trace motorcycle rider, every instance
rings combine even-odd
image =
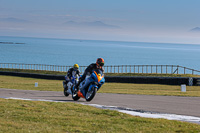
[[[83,75],[82,76],[79,80],[80,81],[76,84],[75,88],[75,92],[78,92],[80,83],[87,77],[85,76],[89,74],[89,75],[94,71],[92,70],[100,69],[103,73],[104,71],[103,67],[104,65],[104,59],[102,58],[98,58],[96,61],[96,63],[93,63],[88,66],[85,70]]]
[[[80,75],[79,65],[78,64],[74,64],[74,66],[68,70],[67,75],[65,77],[65,83],[63,84],[67,85],[68,82],[71,81],[72,77],[76,75],[76,73],[79,77]]]

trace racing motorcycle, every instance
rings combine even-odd
[[[73,87],[74,86],[78,83],[79,79],[79,77],[80,76],[76,75],[71,77],[71,81],[69,81],[66,85],[66,81],[67,79],[68,80],[66,75],[65,78],[66,80],[64,81],[63,82],[64,94],[66,97],[70,95],[71,93],[72,95],[72,91]]]
[[[97,92],[105,82],[105,80],[103,72],[101,70],[97,69],[98,70],[94,70],[90,76],[86,76],[85,80],[84,80],[80,83],[78,93],[76,90],[75,86],[73,87],[72,92],[72,97],[74,101],[76,101],[80,99],[81,97],[85,99],[87,100],[85,101],[91,101],[93,99]]]

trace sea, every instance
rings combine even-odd
[[[76,63],[80,66],[87,66],[92,63],[95,63],[97,58],[103,58],[105,61],[105,66],[118,65],[178,65],[190,68],[197,70],[200,70],[200,45],[196,44],[188,44],[166,43],[140,42],[111,41],[93,40],[69,39],[42,38],[24,37],[20,37],[0,36],[0,63],[16,63],[33,64],[37,64],[58,65],[71,66]]]

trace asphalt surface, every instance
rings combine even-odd
[[[200,97],[190,97],[170,96],[166,96],[144,95],[139,95],[119,94],[97,93],[97,94],[91,102],[86,102],[85,99],[81,99],[76,103],[92,104],[96,104],[110,106],[115,106],[125,108],[130,108],[136,110],[154,112],[165,113],[183,115],[193,116],[200,117]],[[63,93],[64,92],[44,91],[40,91],[22,90],[8,89],[0,88],[0,98],[6,98],[10,97],[19,98],[32,99],[39,100],[37,99],[47,100],[51,100],[67,102],[74,102],[71,97],[71,94],[69,97],[65,97]]]

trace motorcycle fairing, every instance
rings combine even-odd
[[[98,86],[94,84],[91,84],[89,87],[88,91],[92,91],[90,90],[94,87],[98,89]]]
[[[94,87],[97,88],[98,91],[99,89],[105,81],[104,75],[98,74],[96,73],[98,72],[93,71],[93,73],[89,76],[91,77],[89,77],[82,82],[80,86],[81,86],[80,89],[79,93],[78,91],[78,96],[81,97],[85,98],[86,96],[86,92],[88,91],[92,91],[90,90]]]
[[[101,74],[97,74],[94,70],[94,72],[97,78],[97,81],[100,82],[104,76],[101,76]]]
[[[86,98],[85,97],[83,94],[84,93],[81,93],[80,89],[77,94],[78,94],[78,97]]]

